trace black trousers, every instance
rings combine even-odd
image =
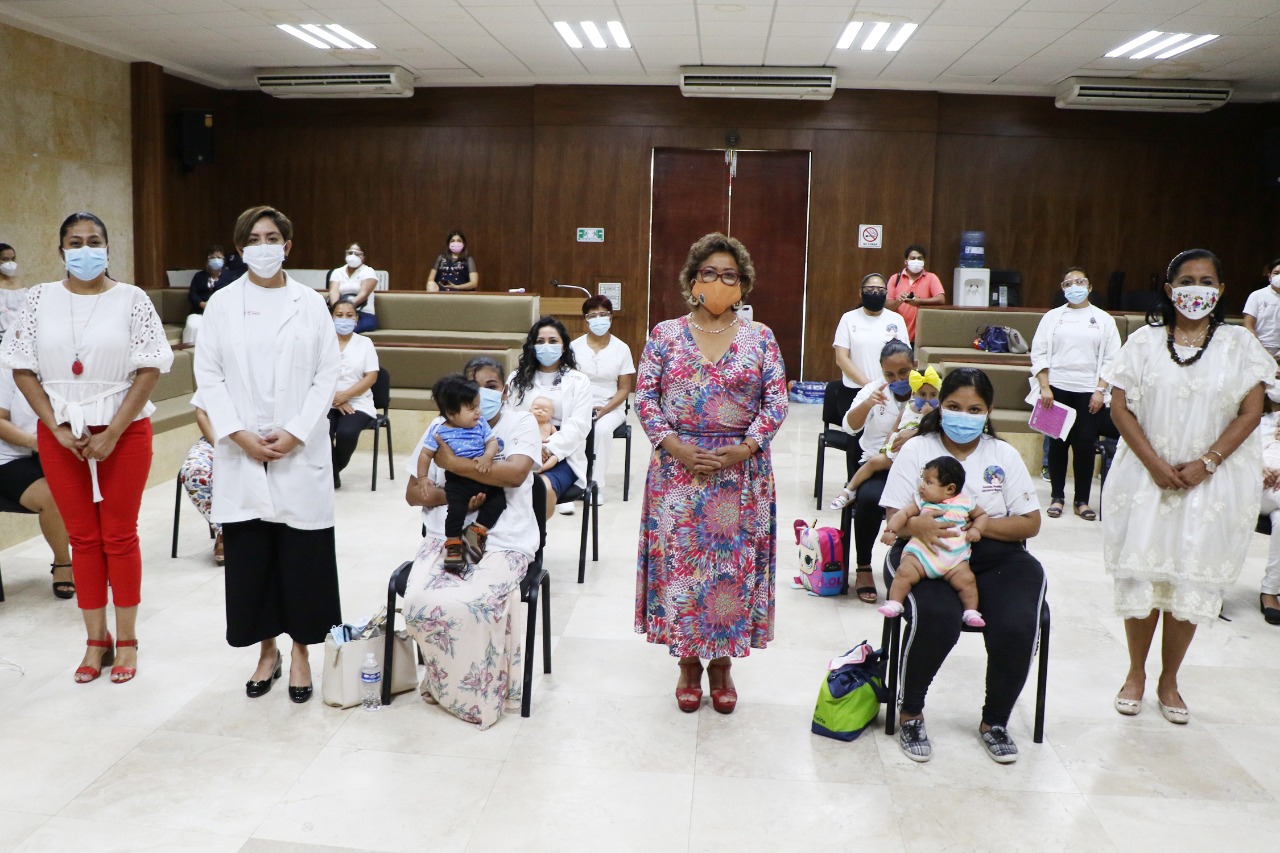
[[[333,445],[332,454],[333,467],[335,474],[344,470],[347,466],[358,444],[360,435],[374,419],[365,413],[357,411],[350,414],[344,414],[336,408],[331,408],[328,413],[330,424],[330,437]]]
[[[1006,726],[1017,699],[1025,683],[1033,656],[1046,583],[1042,565],[1020,544],[983,539],[973,544],[970,565],[976,577],[980,609],[987,626],[983,631],[987,651],[986,698],[981,717],[985,724]],[[943,579],[926,579],[917,584],[909,595],[904,616],[909,625],[902,648],[902,713],[922,714],[927,691],[941,665],[959,638],[963,609],[957,592]],[[885,564],[885,584],[890,585],[906,540],[898,539]]]
[[[476,523],[491,530],[506,507],[505,490],[499,486],[489,486],[472,479],[447,471],[444,489],[447,500],[447,512],[445,524],[446,537],[456,538],[462,535],[470,501],[475,495],[483,493],[487,497],[478,512]]]
[[[857,567],[871,566],[872,552],[880,531],[880,527],[885,517],[885,512],[879,502],[887,481],[888,471],[882,471],[876,473],[856,491],[853,525]]]
[[[1088,503],[1095,464],[1095,443],[1100,434],[1107,435],[1115,430],[1111,425],[1109,411],[1105,408],[1092,415],[1088,409],[1091,393],[1068,391],[1051,386],[1055,401],[1072,408],[1077,412],[1077,418],[1065,440],[1050,439],[1048,463],[1052,498],[1064,499],[1068,449],[1073,457],[1074,503]]]
[[[223,523],[227,641],[233,647],[245,647],[286,633],[296,642],[309,644],[322,643],[331,626],[342,622],[333,528],[302,530],[278,523],[252,520]]]

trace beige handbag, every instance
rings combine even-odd
[[[330,633],[325,640],[325,657],[322,681],[322,699],[326,705],[342,708],[349,708],[362,704],[360,669],[367,655],[372,652],[386,678],[386,668],[383,662],[385,642],[384,636],[367,639],[355,639],[338,644]],[[418,685],[417,655],[414,641],[403,631],[396,631],[392,645],[392,662],[391,693],[397,694],[415,690]]]

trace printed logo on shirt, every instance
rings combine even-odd
[[[894,323],[889,323],[885,328],[887,339],[896,337],[898,333],[898,326]]]
[[[997,465],[993,465],[986,468],[983,473],[983,477],[985,484],[983,491],[1000,491],[1006,478],[1003,468]]]

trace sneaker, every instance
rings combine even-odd
[[[1010,737],[1005,727],[1001,726],[993,726],[986,732],[979,731],[979,736],[989,755],[996,763],[1007,764],[1016,762],[1019,753],[1016,745]]]
[[[1043,481],[1049,481],[1050,477],[1049,470],[1047,466],[1042,466],[1040,475]]]
[[[923,719],[905,721],[900,725],[899,736],[899,745],[909,759],[918,762],[928,762],[931,757],[931,745],[928,739]]]
[[[466,559],[465,554],[466,546],[461,538],[450,538],[445,541],[444,552],[443,570],[452,574],[460,574],[466,569]]]
[[[467,560],[473,564],[478,564],[485,554],[488,534],[488,529],[477,523],[473,523],[464,532],[463,536]]]
[[[575,515],[575,509],[574,502],[568,502],[557,504],[556,508],[556,512],[561,515]]]

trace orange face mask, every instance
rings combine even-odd
[[[729,286],[718,280],[710,283],[696,282],[691,291],[693,298],[713,315],[721,315],[742,299],[741,284]]]

